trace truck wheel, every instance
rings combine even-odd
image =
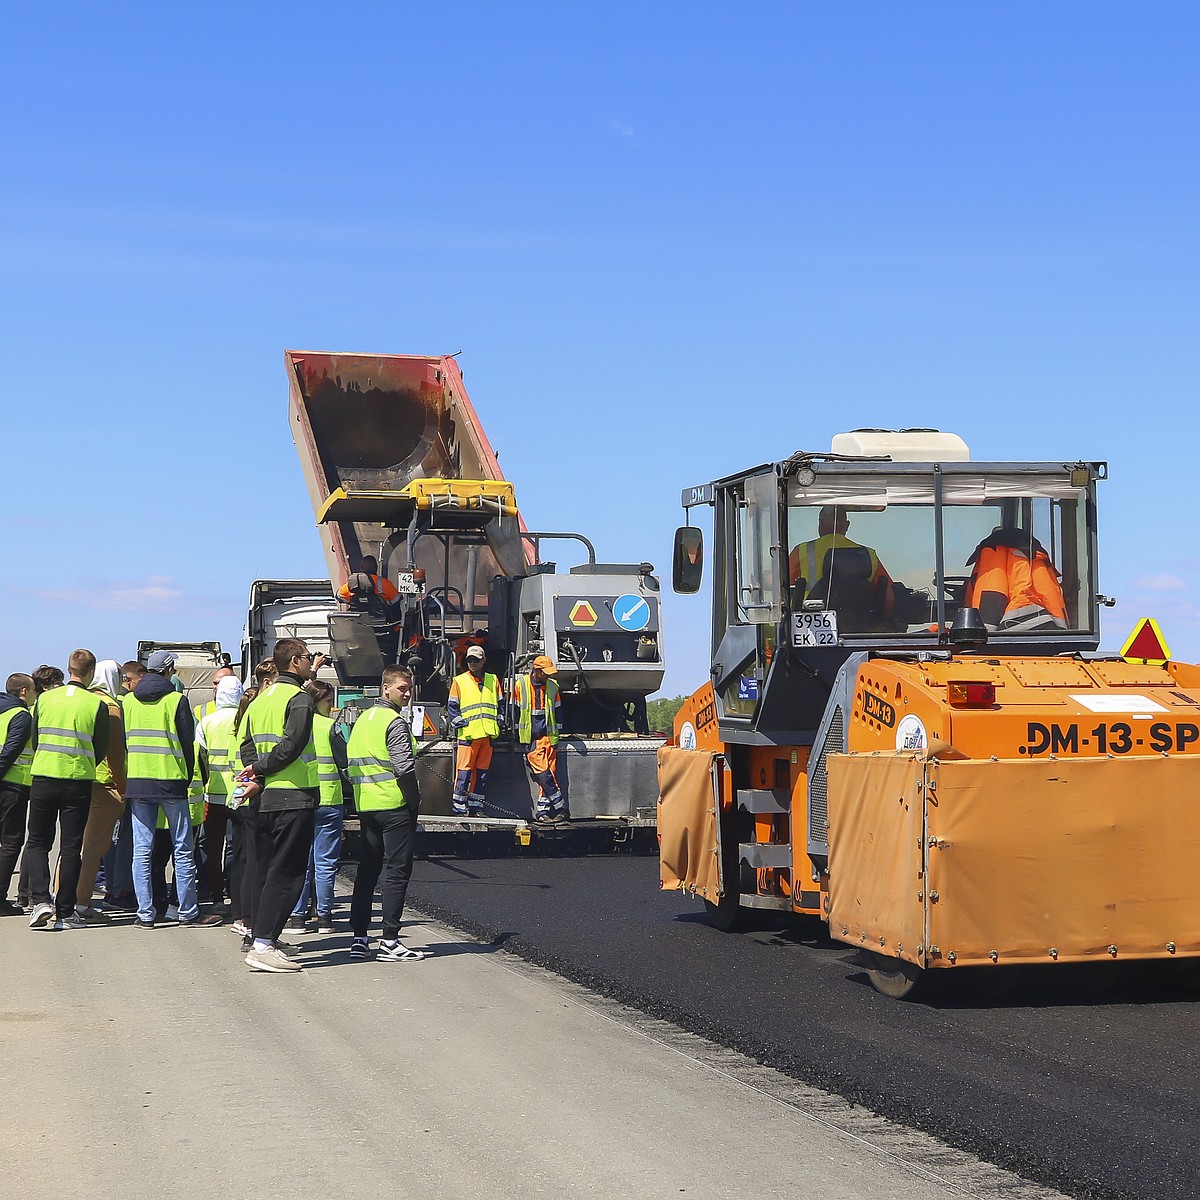
[[[901,959],[881,955],[871,951],[862,951],[864,962],[869,980],[874,988],[883,995],[895,999],[914,999],[926,985],[926,972],[921,968]]]

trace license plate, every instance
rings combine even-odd
[[[422,589],[415,579],[412,572],[400,572],[397,577],[396,582],[397,591],[402,594],[419,594]]]
[[[837,616],[835,611],[792,613],[792,645],[796,648],[834,646],[838,644]]]

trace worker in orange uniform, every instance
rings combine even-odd
[[[1008,632],[1068,628],[1065,601],[1059,574],[1045,549],[1030,532],[1016,528],[998,528],[979,544],[967,561],[972,570],[965,593],[965,606],[976,608],[988,629]]]
[[[841,608],[856,581],[861,585],[860,607],[864,607],[872,618],[886,621],[891,617],[895,603],[893,583],[875,551],[848,538],[849,518],[845,510],[835,505],[826,505],[820,509],[818,517],[818,538],[798,544],[789,554],[789,578],[793,587],[803,583],[804,595],[796,596],[795,608],[805,599],[823,599],[829,608]],[[847,578],[853,571],[860,577],[855,580]],[[827,568],[835,574],[827,578]]]
[[[457,815],[482,816],[488,769],[492,759],[492,739],[499,735],[499,684],[496,676],[485,671],[485,651],[481,646],[473,645],[466,650],[465,659],[467,670],[454,678],[449,691],[447,710],[450,728],[457,734],[456,776],[452,798],[453,812]]]
[[[561,706],[556,668],[549,656],[541,655],[534,658],[529,673],[516,676],[511,693],[511,726],[517,730],[517,741],[526,754],[526,760],[540,791],[533,818],[539,822],[568,820],[567,806],[557,775],[557,744],[559,737]]]
[[[357,574],[367,576],[370,581],[370,586],[386,608],[398,599],[399,594],[395,586],[386,578],[379,575],[378,561],[373,555],[362,556]],[[354,575],[340,587],[337,594],[340,599],[349,603],[355,594],[350,585],[356,579]]]

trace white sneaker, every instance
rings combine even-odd
[[[76,912],[72,911],[71,913],[58,919],[55,924],[55,929],[82,929],[87,928],[89,923]]]
[[[33,907],[28,926],[33,929],[45,929],[53,926],[55,922],[55,909],[50,903],[39,903]]]
[[[243,937],[252,935],[251,927],[243,920],[240,919],[232,923],[230,927],[232,931]]]
[[[302,964],[286,956],[274,946],[262,951],[251,948],[243,961],[254,970],[273,973],[295,972],[302,970]]]

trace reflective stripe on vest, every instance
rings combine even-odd
[[[31,729],[20,752],[10,768],[0,777],[0,781],[26,786],[30,786],[32,773],[31,769],[34,757],[31,742],[32,722]],[[29,712],[22,704],[0,713],[0,747],[7,741],[10,724],[17,714]]]
[[[127,695],[123,705],[126,719],[126,752],[127,774],[130,779],[140,779],[181,782],[189,779],[184,751],[175,724],[179,706],[187,703],[180,693],[172,691],[149,703],[142,701],[132,694]]]
[[[533,742],[532,730],[534,707],[535,688],[529,675],[522,675],[517,677],[517,690],[519,710],[518,723],[518,741],[526,746]],[[547,678],[544,688],[543,698],[546,733],[551,745],[556,745],[558,740],[557,719],[555,709],[558,698],[558,686],[556,680]]]
[[[43,693],[35,703],[34,718],[37,742],[32,764],[32,775],[53,778],[94,781],[96,777],[93,735],[101,705],[99,698],[78,684],[68,684]]]
[[[231,789],[229,779],[234,750],[232,743],[234,723],[237,711],[235,707],[225,707],[208,712],[200,722],[208,762],[209,776],[205,791],[214,797],[228,795]]]
[[[299,687],[285,680],[278,680],[266,688],[247,708],[245,717],[256,752],[261,759],[283,740],[286,722],[286,709],[292,698],[300,692]],[[300,755],[281,770],[267,776],[264,782],[264,791],[277,790],[318,790],[318,780],[315,748],[311,732],[308,741]]]
[[[404,807],[407,802],[402,790],[396,779],[387,745],[388,730],[395,721],[404,719],[401,715],[388,705],[376,705],[360,717],[352,727],[348,747],[349,771],[354,792],[355,804],[359,811],[376,811]],[[408,731],[415,752],[416,744]]]
[[[985,624],[990,628],[1018,628],[1025,622],[1032,628],[1048,624],[1065,629],[1067,623],[1064,599],[1057,572],[1045,551],[1035,550],[1031,557],[1021,549],[1005,545],[983,546],[979,551],[967,589],[967,604],[978,609]]]
[[[458,732],[458,737],[465,741],[498,736],[499,690],[497,677],[486,672],[480,685],[468,671],[456,677],[461,717],[467,720],[468,724]]]
[[[314,712],[313,723],[313,739],[316,757],[321,806],[343,805],[343,798],[340,775],[332,750],[331,736],[334,725],[333,718]]]

